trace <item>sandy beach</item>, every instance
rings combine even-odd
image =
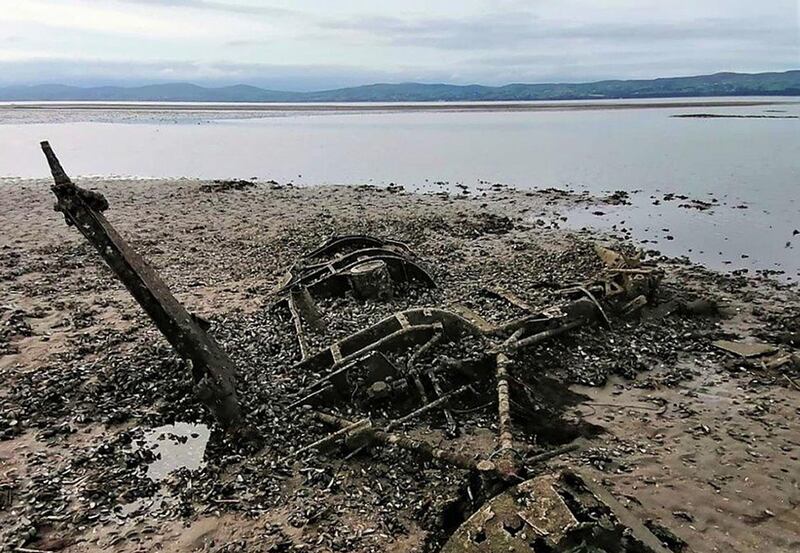
[[[151,262],[188,310],[211,321],[212,332],[240,369],[243,409],[264,437],[258,447],[233,441],[218,430],[208,412],[192,395],[186,367],[83,237],[54,211],[49,181],[4,179],[0,184],[0,382],[0,551],[205,551],[218,553],[240,551],[436,551],[454,528],[447,506],[463,492],[464,472],[433,463],[421,463],[399,450],[374,448],[344,460],[345,455],[310,452],[286,467],[277,461],[287,453],[326,434],[290,403],[312,376],[292,370],[299,354],[291,323],[271,310],[273,291],[292,262],[331,235],[361,233],[404,241],[420,257],[438,285],[435,290],[412,290],[383,304],[365,305],[342,298],[320,305],[333,322],[318,343],[340,338],[401,309],[468,302],[490,320],[498,311],[482,290],[495,287],[509,290],[537,309],[552,305],[558,288],[594,277],[603,267],[593,248],[598,243],[630,253],[632,246],[595,233],[558,228],[559,213],[571,205],[592,200],[556,190],[522,192],[499,186],[478,195],[412,194],[400,188],[329,186],[300,188],[261,181],[222,191],[214,183],[194,180],[78,180],[78,185],[102,192],[109,201],[108,220]],[[772,368],[736,358],[710,344],[719,339],[764,342],[787,354],[796,353],[800,302],[797,287],[761,277],[723,275],[651,252],[650,259],[665,271],[660,299],[710,300],[723,308],[714,315],[671,314],[654,320],[615,320],[611,329],[589,326],[525,353],[516,376],[554,425],[535,442],[522,429],[520,439],[545,450],[580,435],[587,446],[535,468],[541,472],[577,465],[592,473],[633,513],[671,531],[691,552],[791,552],[800,548],[800,488],[799,367],[789,364]],[[178,422],[212,429],[197,470],[180,469],[154,481],[147,469],[160,453],[147,432]],[[440,415],[430,414],[408,431],[454,450],[489,449],[497,426],[479,396],[459,406],[460,436],[446,439]],[[569,393],[576,400],[555,410],[552,398]]]

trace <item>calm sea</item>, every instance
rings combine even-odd
[[[633,205],[572,210],[568,215],[570,225],[630,229],[634,240],[673,256],[684,255],[711,268],[786,271],[777,278],[797,282],[800,270],[800,198],[800,106],[794,98],[764,99],[772,104],[735,105],[760,99],[722,99],[723,105],[704,106],[710,99],[626,102],[623,110],[611,102],[473,106],[346,106],[344,111],[323,106],[170,106],[140,105],[0,106],[0,177],[48,177],[48,171],[37,142],[49,139],[71,176],[91,175],[152,177],[257,178],[304,184],[404,184],[409,190],[436,191],[446,188],[459,192],[456,183],[478,190],[486,181],[508,184],[523,189],[557,187],[602,194],[617,190],[630,191]],[[733,118],[677,118],[685,113],[748,116]],[[711,209],[693,209],[691,199],[711,203]]]

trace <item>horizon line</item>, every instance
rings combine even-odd
[[[464,84],[456,84],[442,81],[406,80],[393,82],[389,81],[365,82],[357,85],[311,90],[295,90],[271,88],[239,81],[230,84],[206,85],[188,80],[162,81],[153,81],[140,84],[95,84],[85,85],[65,84],[61,82],[23,83],[8,84],[0,85],[0,89],[19,87],[31,88],[49,86],[58,86],[81,89],[102,88],[119,88],[128,89],[158,86],[185,85],[211,90],[239,87],[250,87],[265,91],[298,94],[308,94],[374,86],[396,86],[409,85],[457,87],[461,88],[476,87],[495,89],[513,86],[564,85],[594,84],[612,82],[638,82],[705,77],[710,77],[722,75],[745,75],[752,76],[800,72],[800,68],[778,71],[747,72],[728,70],[722,70],[711,73],[684,75],[663,76],[648,78],[614,78],[567,81],[512,82],[496,85],[489,85],[476,82]]]

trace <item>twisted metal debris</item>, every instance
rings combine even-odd
[[[480,477],[482,497],[492,505],[508,500],[503,491],[522,482],[515,490],[531,492],[537,480],[524,481],[534,466],[554,456],[575,450],[577,443],[526,458],[532,447],[520,440],[512,413],[511,385],[515,372],[532,369],[518,364],[519,352],[596,322],[611,326],[613,316],[628,317],[652,302],[661,272],[610,250],[597,248],[608,268],[594,280],[575,284],[560,291],[550,309],[536,310],[510,292],[494,289],[486,291],[526,313],[522,316],[492,325],[464,305],[406,309],[313,352],[307,330],[324,337],[328,322],[317,301],[349,294],[367,303],[391,299],[403,283],[433,288],[437,285],[407,245],[397,241],[359,235],[333,237],[295,263],[275,292],[275,309],[285,309],[291,317],[301,356],[294,370],[319,376],[298,392],[290,408],[305,407],[313,418],[336,431],[283,456],[279,463],[287,463],[310,451],[326,452],[338,444],[353,452],[373,445],[388,446],[408,451],[421,458],[466,470]],[[109,207],[103,195],[78,188],[69,180],[48,143],[41,143],[52,172],[58,211],[89,240],[180,355],[190,361],[199,396],[225,429],[239,429],[244,424],[236,396],[235,369],[231,360],[206,331],[200,321],[179,304],[152,267],[124,241],[101,213]],[[459,431],[458,413],[450,407],[457,399],[474,393],[476,383],[494,379],[497,429],[492,451],[455,451],[402,432],[406,424],[432,412],[442,412],[449,436]],[[662,551],[638,525],[597,488],[577,477],[562,477],[560,495],[568,487],[574,498],[605,504],[616,524],[610,535],[621,543],[631,538],[619,528],[631,530],[644,551]],[[576,535],[577,514],[565,515],[566,503],[558,518],[544,519],[559,526],[547,531],[524,517],[502,530],[514,538],[526,523],[553,552]],[[482,342],[482,353],[475,358],[456,359],[440,355],[431,367],[419,361],[445,343],[459,343],[469,337]],[[404,415],[378,423],[371,414],[351,421],[339,406],[355,405],[365,410],[380,402],[403,403]],[[489,551],[478,544],[488,539],[483,527],[470,534],[477,513],[450,540],[463,550]],[[390,356],[409,351],[406,363],[396,364]],[[509,542],[503,534],[493,546]]]

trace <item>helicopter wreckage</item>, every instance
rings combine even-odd
[[[442,551],[547,551],[666,552],[661,541],[592,477],[572,469],[553,474],[542,469],[544,461],[581,448],[580,431],[555,428],[566,436],[560,445],[547,449],[537,445],[530,420],[520,421],[518,375],[538,370],[520,354],[585,326],[610,327],[618,319],[630,319],[648,311],[666,313],[676,309],[702,309],[698,306],[654,305],[662,271],[606,248],[596,248],[606,268],[591,281],[578,283],[554,292],[551,306],[537,310],[509,291],[492,288],[482,292],[512,307],[517,317],[490,321],[464,303],[404,309],[348,335],[326,342],[328,326],[337,315],[319,306],[328,299],[348,296],[362,302],[384,302],[413,288],[434,289],[438,284],[408,245],[395,240],[363,235],[334,236],[293,264],[275,290],[270,308],[292,321],[300,357],[293,369],[310,376],[295,392],[290,408],[303,410],[308,418],[329,427],[331,433],[314,442],[297,446],[279,460],[288,466],[298,455],[311,454],[350,456],[373,447],[388,447],[407,451],[423,460],[468,471],[472,504],[461,513],[462,524],[454,531]],[[41,143],[53,176],[57,210],[91,243],[179,355],[190,362],[197,395],[224,430],[243,440],[258,434],[249,427],[237,395],[235,363],[209,333],[206,323],[183,308],[153,267],[130,246],[103,215],[109,204],[102,195],[79,188],[68,178],[48,142]],[[429,442],[407,428],[425,418],[436,417],[448,437],[459,435],[459,412],[487,399],[495,407],[493,444],[488,451],[457,449]],[[454,356],[459,344],[469,344],[467,356]]]

